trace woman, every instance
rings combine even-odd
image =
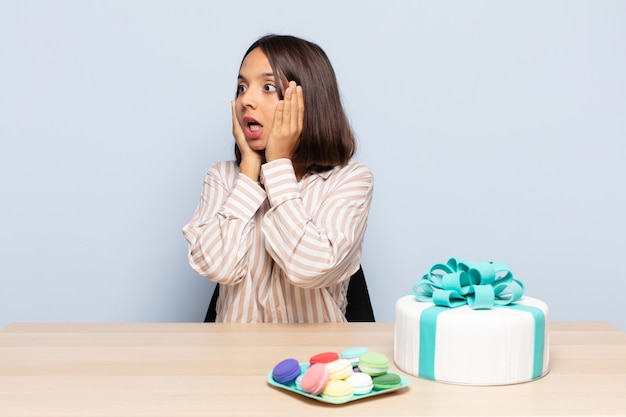
[[[373,176],[366,167],[351,160],[355,150],[355,140],[341,103],[335,75],[327,56],[319,46],[292,36],[267,35],[254,42],[245,54],[239,70],[236,98],[232,101],[232,120],[236,161],[220,162],[211,167],[206,175],[200,203],[191,220],[182,230],[189,245],[189,264],[200,274],[220,284],[216,322],[345,322],[346,292],[349,278],[359,267],[363,241],[372,194]]]

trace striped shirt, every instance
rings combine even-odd
[[[373,175],[367,167],[355,162],[320,173],[308,173],[298,183],[291,161],[286,158],[262,164],[260,185],[241,173],[234,161],[216,163],[206,174],[200,202],[191,220],[182,230],[189,246],[188,260],[191,266],[198,273],[221,285],[217,308],[217,322],[345,322],[346,294],[349,278],[359,267],[363,241],[373,190]]]

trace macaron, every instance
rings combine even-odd
[[[386,374],[378,376],[372,378],[373,388],[375,391],[379,391],[392,388],[401,387],[401,379],[399,375],[394,373],[386,373]]]
[[[288,384],[294,382],[301,372],[301,368],[299,362],[295,359],[289,358],[283,360],[274,366],[272,373],[272,376],[275,381],[282,384]]]
[[[314,355],[309,359],[310,365],[312,365],[316,363],[329,363],[334,361],[340,358],[338,353],[328,351],[330,352],[324,352]]]
[[[373,390],[373,383],[372,378],[370,375],[360,372],[356,372],[358,373],[354,373],[345,380],[352,385],[354,394],[357,395],[362,395],[367,394]]]
[[[339,380],[348,378],[353,372],[353,368],[351,362],[347,359],[338,359],[332,362],[324,364],[329,371],[330,379],[333,380]]]
[[[354,393],[353,390],[352,385],[345,380],[330,380],[322,392],[321,397],[328,400],[332,402],[341,402],[349,400],[353,397]]]
[[[302,391],[302,384],[303,374],[301,374],[296,378],[295,383],[296,390]]]
[[[325,364],[321,363],[317,363],[313,365],[303,374],[301,384],[301,390],[305,392],[309,393],[313,395],[319,395],[324,389],[329,381],[329,372]]]
[[[368,374],[372,377],[382,375],[386,373],[388,369],[388,358],[383,354],[376,352],[366,352],[359,357],[359,362],[358,366],[361,372]]]
[[[357,366],[359,361],[359,357],[363,354],[369,351],[368,347],[356,346],[354,347],[350,347],[343,350],[340,354],[340,358],[350,360],[353,366]]]

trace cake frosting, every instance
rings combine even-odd
[[[543,301],[523,295],[524,285],[515,278],[505,262],[469,262],[452,258],[445,264],[437,264],[415,285],[413,294],[402,297],[395,303],[394,358],[397,367],[408,374],[436,381],[460,384],[485,385],[502,385],[531,381],[544,375],[549,371],[548,306]]]

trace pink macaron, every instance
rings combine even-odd
[[[323,391],[330,379],[329,375],[329,371],[326,366],[322,363],[316,363],[311,366],[304,374],[302,378],[301,383],[302,391],[309,393],[313,395],[319,395]]]

